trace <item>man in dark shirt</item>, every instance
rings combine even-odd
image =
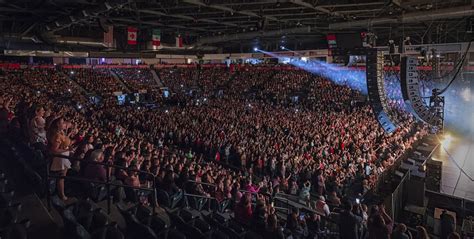
[[[456,225],[455,219],[452,215],[448,214],[446,210],[443,210],[442,214],[440,215],[441,235],[440,239],[447,239],[452,232],[454,232]]]
[[[339,224],[339,228],[340,238],[343,239],[358,239],[360,238],[358,229],[361,225],[362,221],[362,217],[354,214],[352,211],[353,204],[347,199],[343,201],[343,210],[340,214]]]

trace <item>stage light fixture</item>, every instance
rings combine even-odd
[[[253,49],[255,53],[256,52],[259,50],[258,47],[254,47]]]
[[[286,49],[285,46],[281,46],[280,48],[281,50],[285,50]]]

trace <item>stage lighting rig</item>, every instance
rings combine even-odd
[[[420,94],[420,85],[418,77],[418,73],[416,68],[418,62],[416,57],[410,56],[411,57],[406,56],[402,58],[401,75],[401,86],[403,98],[408,108],[414,112],[415,116],[431,126],[433,132],[442,132],[444,129],[444,111],[445,101],[444,96],[442,96],[455,80],[463,66],[472,43],[474,39],[470,40],[465,52],[461,60],[455,68],[455,73],[453,77],[443,89],[436,88],[432,90],[432,95],[428,97],[422,97]],[[422,98],[429,98],[429,105],[425,104]]]

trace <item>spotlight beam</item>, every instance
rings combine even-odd
[[[343,85],[347,86],[352,89],[362,92],[363,94],[367,94],[366,76],[364,71],[356,70],[352,70],[342,67],[327,63],[322,61],[314,60],[303,61],[299,59],[290,61],[290,64],[296,67],[317,75],[323,76],[324,77],[339,85]],[[282,59],[286,57],[270,52],[261,50],[259,51],[275,58]]]

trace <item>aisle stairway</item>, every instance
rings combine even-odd
[[[164,85],[161,80],[156,71],[154,70],[156,69],[150,69],[152,75],[154,80],[158,86],[158,87],[162,88],[160,87],[164,87]]]
[[[16,160],[19,155],[15,148],[10,145],[5,141],[1,141],[0,144],[0,168],[4,173],[5,178],[2,182],[2,202],[8,203],[11,209],[15,208],[14,216],[17,218],[19,225],[24,226],[28,237],[33,239],[37,238],[40,239],[44,238],[53,239],[57,239],[61,238],[60,233],[60,229],[53,219],[53,217],[36,193],[38,188],[32,183],[28,177],[25,177],[25,171],[20,162]],[[9,198],[9,203],[4,201],[6,192],[13,197]]]
[[[77,82],[68,75],[61,71],[57,71],[59,75],[60,75],[64,77],[71,82],[86,95],[90,95],[90,92],[89,92]]]
[[[122,88],[126,89],[127,93],[131,93],[132,91],[131,89],[125,82],[113,69],[109,68],[109,71],[113,78],[118,82],[119,82],[122,87]]]

